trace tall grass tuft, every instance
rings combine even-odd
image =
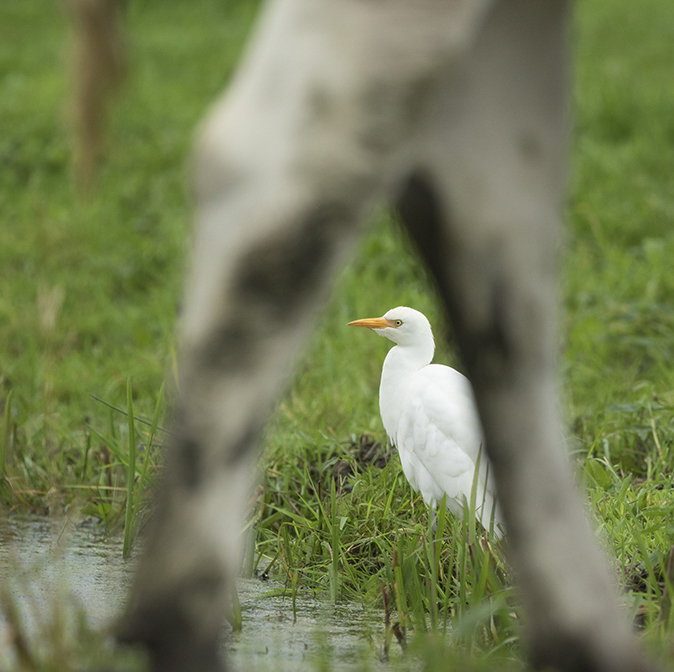
[[[384,631],[383,651],[390,647],[394,632],[402,647],[408,637],[449,635],[466,652],[480,652],[503,646],[516,646],[519,636],[512,614],[517,612],[510,591],[510,573],[498,543],[483,530],[467,502],[465,519],[460,520],[441,506],[436,517],[409,487],[395,458],[384,465],[362,464],[357,440],[350,444],[306,446],[298,458],[278,454],[259,494],[255,520],[259,567],[263,555],[270,563],[265,571],[282,580],[294,595],[300,580],[305,588],[323,594],[333,602],[341,596],[387,606],[382,624]],[[283,562],[275,562],[280,550]]]

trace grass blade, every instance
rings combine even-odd
[[[12,391],[10,390],[7,395],[5,402],[3,430],[2,436],[0,442],[0,479],[4,478],[5,468],[5,458],[8,452],[11,434],[11,411]]]
[[[339,551],[340,531],[337,519],[337,501],[335,483],[334,478],[331,482],[331,510],[332,554],[332,560],[330,574],[330,578],[331,598],[333,603],[336,603],[339,593]]]
[[[131,380],[127,379],[128,430],[129,452],[127,479],[127,491],[123,549],[123,558],[129,557],[131,551],[133,526],[135,515],[135,502],[134,491],[136,468],[136,443]]]

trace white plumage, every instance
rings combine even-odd
[[[397,344],[387,354],[383,367],[379,394],[381,418],[388,436],[398,450],[404,474],[414,490],[421,493],[425,502],[435,510],[446,493],[446,506],[456,515],[462,516],[464,500],[470,503],[476,464],[480,454],[480,467],[477,482],[476,517],[487,530],[494,510],[494,533],[501,537],[503,526],[488,459],[483,448],[484,440],[471,385],[466,377],[450,367],[431,363],[435,348],[431,326],[423,314],[407,306],[390,309],[382,318],[371,318],[350,322],[349,326],[367,327]]]

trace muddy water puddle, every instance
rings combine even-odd
[[[122,537],[106,535],[90,522],[71,523],[43,518],[10,518],[0,524],[0,583],[6,587],[20,610],[27,630],[39,628],[41,619],[58,605],[64,614],[85,613],[89,624],[98,629],[110,627],[124,610],[133,575],[135,559],[122,559]],[[383,640],[383,612],[367,609],[358,604],[328,604],[304,591],[298,592],[294,612],[291,596],[282,595],[283,586],[275,582],[241,578],[237,585],[242,610],[243,632],[223,635],[223,644],[237,671],[253,672],[257,670],[305,672],[324,668],[326,661],[333,670],[384,669],[377,652]],[[13,661],[5,658],[9,635],[7,623],[0,619],[0,669],[6,669]]]

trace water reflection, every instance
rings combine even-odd
[[[108,536],[89,520],[76,524],[61,520],[9,517],[0,524],[0,581],[6,586],[21,610],[27,630],[37,627],[36,616],[53,608],[60,595],[71,594],[75,601],[69,606],[73,612],[79,604],[86,614],[88,622],[96,628],[108,628],[123,611],[133,576],[134,559],[122,560],[122,536]],[[243,632],[235,634],[226,633],[222,640],[237,670],[271,670],[301,672],[322,668],[329,661],[329,669],[377,669],[380,665],[376,651],[383,629],[383,614],[354,604],[327,605],[310,594],[300,591],[296,601],[296,620],[291,597],[279,595],[282,585],[253,579],[242,579],[237,583],[243,618]],[[7,651],[8,625],[0,620],[0,668],[5,669],[11,661],[2,658],[2,651]]]

